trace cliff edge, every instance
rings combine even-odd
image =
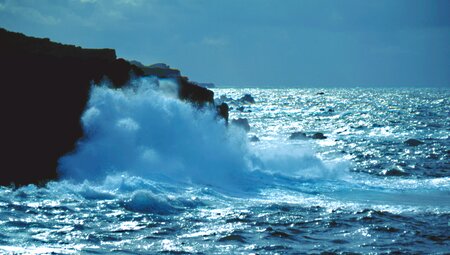
[[[141,76],[145,75],[143,70],[123,59],[117,58],[114,49],[84,49],[76,46],[57,43],[53,42],[48,39],[29,37],[19,33],[10,32],[0,28],[0,81],[1,86],[0,103],[0,115],[2,119],[0,126],[1,142],[1,158],[0,185],[21,185],[33,183],[38,184],[57,178],[57,163],[59,158],[65,154],[70,153],[75,147],[76,141],[83,136],[80,119],[88,100],[91,83],[97,83],[106,77],[111,81],[112,85],[117,88],[123,87],[132,76]],[[199,105],[207,103],[213,103],[213,92],[191,84],[187,78],[179,76],[178,81],[180,85],[180,98],[191,101]]]

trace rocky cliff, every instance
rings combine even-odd
[[[80,122],[80,118],[85,108],[88,98],[91,84],[101,81],[105,77],[109,79],[114,87],[123,87],[132,75],[140,76],[145,75],[143,70],[123,59],[117,58],[114,49],[85,49],[75,46],[56,43],[46,39],[34,38],[0,29],[0,115],[2,120],[0,125],[1,143],[1,158],[0,185],[42,183],[57,178],[56,170],[58,159],[63,155],[72,151],[77,140],[81,138],[83,134]],[[190,83],[187,78],[179,77],[180,89],[180,98],[191,101],[199,105],[207,103],[213,103],[213,93]]]

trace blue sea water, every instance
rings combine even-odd
[[[226,126],[210,109],[200,110],[175,98],[177,86],[169,80],[142,79],[134,81],[129,89],[117,90],[106,86],[94,87],[82,121],[86,136],[78,142],[77,150],[61,159],[58,166],[61,180],[48,183],[45,187],[27,186],[16,189],[0,187],[0,253],[13,254],[278,254],[329,253],[394,254],[444,254],[450,251],[450,89],[266,89],[214,88],[216,100],[230,104],[230,119],[246,118],[251,126],[249,132],[235,125]],[[253,104],[238,99],[249,93],[256,99]],[[423,142],[415,147],[404,142],[414,138]],[[322,132],[327,139],[311,139],[316,132]],[[306,133],[299,139],[288,139],[295,132]]]

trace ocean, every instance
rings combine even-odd
[[[169,80],[143,78],[133,81],[128,89],[113,89],[106,86],[93,86],[88,106],[82,118],[85,137],[78,142],[76,150],[59,160],[60,180],[51,182],[42,187],[31,185],[18,188],[0,187],[0,253],[11,254],[330,254],[449,254],[450,247],[450,89],[303,89],[213,88],[217,103],[226,102],[230,107],[230,122],[228,126],[210,109],[199,109],[176,98],[177,85]],[[249,131],[232,122],[239,118],[248,120]],[[242,99],[247,93],[254,99],[254,103]]]

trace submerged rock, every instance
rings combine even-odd
[[[290,135],[289,139],[292,140],[300,140],[307,139],[307,137],[306,133],[302,132],[294,132]]]
[[[230,97],[228,97],[225,95],[221,95],[219,99],[218,100],[222,101],[220,102],[234,101],[234,99]]]
[[[240,118],[236,119],[233,119],[231,123],[232,124],[239,127],[243,128],[244,130],[248,132],[250,130],[250,126],[248,120],[245,118]]]
[[[316,133],[311,137],[314,139],[324,139],[328,138],[322,133],[318,132]]]
[[[249,94],[245,94],[240,100],[241,102],[248,103],[252,104],[256,102],[255,101],[253,97]]]
[[[409,139],[405,141],[406,142],[403,142],[409,146],[418,146],[425,143],[416,139]]]
[[[241,235],[235,234],[232,234],[225,236],[217,240],[220,242],[224,242],[233,241],[242,243],[246,243],[246,242],[245,238]]]
[[[261,140],[256,136],[255,135],[251,137],[250,140],[252,142],[258,142]]]
[[[397,169],[393,168],[395,169],[385,170],[384,169],[381,173],[382,175],[387,176],[408,176],[409,174],[401,170]]]

